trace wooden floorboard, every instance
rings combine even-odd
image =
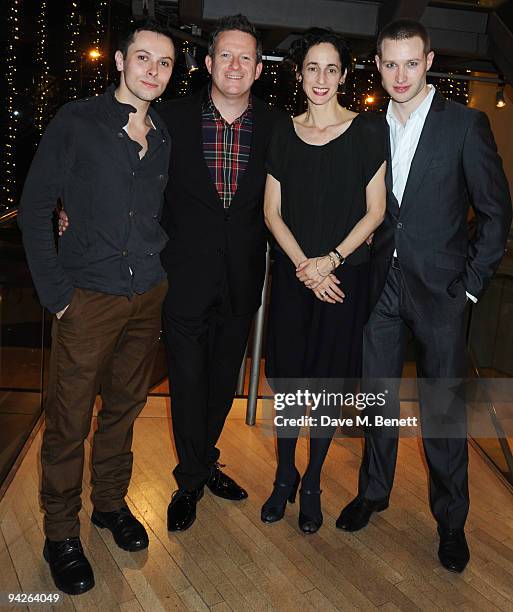
[[[96,588],[80,597],[63,596],[54,610],[152,612],[164,610],[267,611],[295,611],[376,610],[390,612],[401,610],[501,610],[513,612],[513,496],[472,448],[470,452],[471,512],[466,526],[472,559],[462,576],[449,573],[438,565],[436,527],[428,509],[426,470],[417,438],[404,438],[400,443],[397,474],[390,508],[375,516],[367,528],[351,535],[334,529],[339,511],[355,494],[362,445],[359,439],[338,439],[332,444],[322,476],[324,525],[316,535],[304,536],[297,526],[298,504],[288,505],[284,520],[269,526],[260,521],[260,507],[272,488],[275,466],[275,444],[268,422],[257,421],[255,428],[244,425],[243,402],[237,400],[220,442],[225,470],[249,490],[249,499],[235,503],[214,497],[207,491],[198,506],[198,519],[190,530],[179,535],[167,532],[166,511],[175,484],[171,474],[175,463],[168,410],[170,402],[164,398],[152,398],[136,423],[134,438],[134,470],[127,502],[150,533],[149,550],[131,554],[116,547],[109,532],[91,525],[90,476],[90,435],[86,444],[87,459],[83,485],[82,542],[95,572]],[[42,433],[38,434],[0,505],[0,592],[55,592],[47,564],[40,556],[44,540],[38,494],[40,477],[39,454]],[[297,450],[297,468],[304,471],[307,459],[307,441],[301,438]],[[51,606],[33,605],[24,609],[41,610]]]

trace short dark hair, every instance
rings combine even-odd
[[[424,52],[426,56],[431,50],[431,43],[429,33],[424,25],[417,21],[409,19],[401,19],[389,23],[382,29],[378,36],[377,43],[377,53],[380,58],[381,56],[383,40],[388,39],[396,41],[410,39],[417,36],[421,38],[424,46]]]
[[[128,48],[134,41],[135,33],[142,31],[148,31],[163,35],[170,39],[174,43],[173,39],[169,30],[163,25],[155,19],[148,18],[148,19],[139,20],[132,23],[120,38],[118,44],[117,49],[121,51],[124,58],[127,55]]]
[[[249,34],[255,38],[256,46],[257,63],[261,62],[263,53],[261,40],[255,27],[248,19],[247,17],[241,14],[235,14],[237,15],[226,16],[219,19],[215,28],[210,34],[208,46],[208,55],[213,58],[215,51],[215,46],[218,36],[223,32],[236,30]]]
[[[352,65],[352,55],[346,40],[339,34],[329,29],[319,28],[311,28],[304,33],[303,36],[294,41],[291,46],[286,60],[287,64],[292,65],[295,72],[300,72],[305,58],[310,48],[322,43],[329,43],[337,50],[340,60],[342,73],[346,71],[350,72]]]

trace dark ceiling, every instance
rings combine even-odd
[[[433,47],[437,54],[436,69],[448,71],[467,69],[501,73],[509,82],[513,82],[513,0],[469,0],[447,1],[406,0],[159,0],[154,0],[157,12],[166,17],[177,33],[195,40],[197,44],[205,44],[208,32],[219,17],[240,12],[246,15],[261,31],[265,53],[284,53],[293,38],[311,26],[330,27],[345,34],[355,55],[361,60],[373,55],[376,36],[380,28],[391,20],[404,17],[418,19],[426,25],[430,33]]]

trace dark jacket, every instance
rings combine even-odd
[[[157,284],[165,277],[158,255],[168,239],[159,224],[164,189],[167,181],[170,141],[167,130],[155,111],[150,110],[150,116],[156,128],[148,133],[148,150],[141,161],[138,156],[139,145],[130,139],[123,128],[128,122],[129,112],[136,112],[131,106],[119,103],[114,96],[114,85],[102,95],[68,103],[60,109],[44,133],[25,182],[18,218],[29,265],[41,302],[52,312],[57,312],[69,304],[75,287],[111,294],[131,296],[134,292],[143,293]],[[70,221],[70,227],[59,241],[58,255],[55,248],[52,217],[58,198],[62,201]]]
[[[410,170],[401,206],[393,195],[391,164],[389,160],[387,175],[387,210],[384,222],[375,232],[373,243],[373,264],[371,268],[371,306],[376,303],[383,289],[393,253],[396,248],[406,287],[420,316],[427,321],[441,323],[449,317],[461,315],[467,300],[466,291],[477,298],[481,297],[503,256],[512,217],[511,199],[507,182],[486,115],[482,112],[445,99],[436,92],[422,131],[420,139]],[[473,239],[469,240],[467,217],[471,205],[476,216],[476,231]]]
[[[245,314],[253,312],[259,308],[265,269],[266,233],[263,215],[263,199],[266,176],[265,162],[268,146],[275,122],[283,114],[253,96],[253,129],[249,162],[229,209],[224,209],[203,156],[202,131],[202,103],[205,91],[192,97],[179,99],[159,105],[158,109],[167,126],[173,142],[170,166],[170,179],[165,193],[166,201],[161,224],[169,236],[169,242],[162,254],[162,262],[168,274],[170,287],[167,301],[176,313],[194,315],[196,307],[199,312],[216,290],[217,277],[209,273],[221,258],[225,267],[231,306],[234,314]]]

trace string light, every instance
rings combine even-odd
[[[77,98],[79,94],[77,83],[77,78],[79,71],[79,61],[77,61],[78,53],[78,41],[80,33],[80,19],[77,2],[73,0],[69,3],[69,7],[67,29],[68,34],[67,39],[65,77],[68,93],[68,99],[72,100]]]
[[[452,72],[450,77],[433,77],[429,79],[443,96],[449,99],[454,100],[468,106],[469,100],[469,81],[465,80],[458,80],[456,73],[452,77]]]
[[[366,112],[372,109],[369,107],[369,103],[366,101],[372,98],[373,101],[374,99],[371,93],[374,89],[373,84],[374,86],[373,79],[373,73],[368,71],[367,76],[368,74],[366,92],[364,98],[364,103],[363,110]]]
[[[40,0],[40,8],[37,22],[39,37],[37,42],[36,55],[36,61],[40,69],[37,82],[36,94],[35,117],[34,122],[39,134],[42,135],[46,121],[48,105],[49,73],[49,69],[47,59],[47,5],[46,0]]]
[[[272,106],[276,104],[277,97],[278,71],[277,66],[275,62],[270,62],[270,73],[271,85],[272,89],[268,97],[268,104]]]
[[[104,35],[104,19],[107,6],[106,0],[98,0],[96,15],[95,34],[95,38],[93,44],[93,49],[94,53],[89,55],[90,60],[95,63],[95,68],[93,78],[91,84],[91,91],[92,95],[98,95],[102,92],[104,84],[103,81],[103,60],[104,54],[100,51],[101,45]]]
[[[17,62],[16,51],[19,38],[19,27],[18,22],[19,0],[11,0],[8,10],[8,16],[7,18],[8,24],[6,70],[7,94],[6,99],[7,121],[7,135],[4,150],[3,162],[4,170],[4,178],[2,186],[3,197],[2,199],[6,210],[14,205],[15,189],[15,147],[18,124],[19,113],[14,106],[17,99],[16,80],[16,66]]]
[[[188,95],[191,82],[191,73],[188,69],[186,64],[183,75],[183,77],[179,85],[178,92],[179,96],[184,96]],[[190,51],[189,41],[184,40],[182,44],[182,51],[183,57],[186,57],[186,54],[191,52]]]
[[[285,108],[292,116],[296,114],[297,110],[299,91],[300,84],[294,74],[293,80],[292,91],[289,101],[285,104]]]

